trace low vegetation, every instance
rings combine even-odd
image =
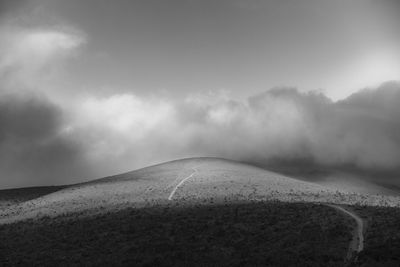
[[[367,223],[367,228],[365,235],[365,247],[358,257],[358,264],[361,266],[400,266],[400,208],[378,207],[356,207],[355,211],[365,219]]]
[[[40,197],[60,190],[67,186],[47,186],[45,187],[29,187],[25,188],[7,189],[0,190],[0,208],[3,207],[9,206]]]
[[[108,266],[223,266],[343,266],[349,242],[351,238],[351,219],[347,218],[333,209],[322,205],[297,203],[268,202],[218,205],[178,206],[173,205],[138,209],[129,208],[117,212],[87,217],[78,214],[53,218],[45,217],[38,220],[29,220],[6,225],[0,225],[0,266],[14,265],[47,266],[63,265]]]

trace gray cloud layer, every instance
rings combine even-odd
[[[392,82],[375,89],[362,90],[339,102],[333,102],[322,94],[313,92],[302,93],[292,88],[276,88],[242,101],[233,100],[223,94],[199,95],[180,100],[165,98],[142,98],[130,94],[111,96],[107,98],[91,98],[78,101],[72,110],[71,106],[58,107],[45,98],[31,93],[11,93],[2,95],[0,102],[0,169],[2,186],[65,183],[75,182],[81,179],[98,177],[113,173],[130,170],[161,161],[190,156],[216,156],[262,164],[275,160],[310,163],[320,166],[340,168],[350,166],[361,171],[398,171],[400,164],[400,83]]]
[[[247,103],[228,101],[215,105],[179,111],[183,114],[197,114],[187,121],[196,122],[200,125],[198,129],[207,129],[201,134],[195,134],[193,139],[201,143],[202,148],[220,155],[238,159],[263,162],[274,158],[288,160],[305,160],[328,166],[340,166],[349,165],[362,169],[380,170],[394,169],[400,167],[400,126],[398,118],[400,117],[400,87],[397,82],[383,84],[380,88],[361,91],[340,102],[333,102],[322,94],[316,93],[301,93],[294,89],[288,88],[277,88],[250,98]]]
[[[400,173],[400,86],[398,82],[387,83],[375,89],[362,90],[339,102],[334,102],[323,94],[315,92],[302,93],[293,88],[276,88],[243,100],[235,100],[224,92],[190,95],[180,99],[160,95],[143,97],[130,93],[109,95],[100,97],[91,89],[89,95],[71,95],[64,87],[56,88],[58,82],[49,83],[52,66],[63,65],[63,60],[74,52],[85,40],[78,32],[57,28],[25,29],[13,26],[0,27],[0,75],[0,187],[69,183],[130,170],[163,161],[190,156],[217,156],[267,165],[270,161],[291,162],[300,162],[328,168],[339,168],[350,167],[360,171],[370,172]]]
[[[72,141],[62,137],[59,133],[62,122],[62,113],[57,107],[44,98],[30,93],[14,94],[2,95],[0,99],[0,164],[1,186],[7,186],[12,185],[17,186],[71,182],[75,178],[84,178],[87,173],[87,166],[84,166],[84,160],[81,156],[81,151]]]
[[[293,88],[276,88],[252,97],[245,101],[236,101],[223,94],[199,95],[187,97],[183,100],[141,98],[131,94],[117,95],[107,98],[94,98],[85,102],[77,120],[72,119],[70,135],[73,139],[85,140],[84,149],[92,152],[88,157],[104,162],[101,166],[112,165],[111,171],[127,170],[148,164],[180,157],[195,156],[214,156],[265,164],[271,161],[298,162],[337,168],[349,167],[365,171],[393,171],[398,169],[400,165],[399,115],[400,93],[399,82],[387,83],[376,89],[363,90],[342,101],[334,102],[322,94],[313,92],[302,93]]]

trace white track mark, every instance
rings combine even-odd
[[[168,200],[172,200],[173,197],[177,189],[181,186],[197,172],[197,170],[194,166],[193,169],[192,167],[193,171],[189,176],[188,176],[181,180],[174,188],[170,194],[168,198]]]
[[[166,188],[170,188],[180,179],[180,175],[178,175],[174,180],[174,181],[169,184]]]
[[[351,252],[355,251],[358,253],[362,251],[364,248],[364,237],[363,233],[364,229],[364,224],[363,219],[353,212],[346,209],[340,206],[331,204],[327,204],[327,206],[331,207],[353,218],[356,222],[356,228],[353,235],[353,239],[349,249],[352,250],[347,257],[351,257],[353,253]]]

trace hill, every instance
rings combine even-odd
[[[220,205],[197,205],[173,207],[165,206],[142,208],[129,208],[118,211],[86,217],[64,216],[54,218],[44,217],[39,220],[28,220],[0,226],[0,235],[2,239],[0,246],[0,266],[7,266],[187,266],[344,266],[350,236],[351,220],[331,208],[321,205],[300,203],[264,202]]]
[[[158,205],[199,204],[221,203],[247,201],[276,200],[287,202],[326,202],[330,203],[393,206],[399,205],[399,198],[394,196],[368,195],[337,190],[313,183],[295,179],[273,172],[246,164],[228,160],[215,158],[192,158],[173,161],[118,175],[103,178],[84,183],[69,186],[60,190],[22,203],[9,206],[0,210],[0,223],[6,223],[31,218],[46,216],[56,216],[68,213],[84,212],[88,215],[123,209],[129,207],[141,207]]]

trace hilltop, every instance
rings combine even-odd
[[[164,163],[117,175],[103,178],[79,184],[63,187],[56,191],[45,195],[3,208],[0,212],[0,222],[6,223],[20,220],[45,216],[55,216],[72,213],[88,214],[95,214],[118,210],[130,207],[147,207],[157,205],[179,205],[225,203],[248,201],[259,201],[278,200],[286,202],[312,202],[382,206],[397,206],[400,202],[398,197],[394,196],[372,195],[345,192],[321,185],[293,178],[250,165],[229,160],[214,158],[189,158]]]

